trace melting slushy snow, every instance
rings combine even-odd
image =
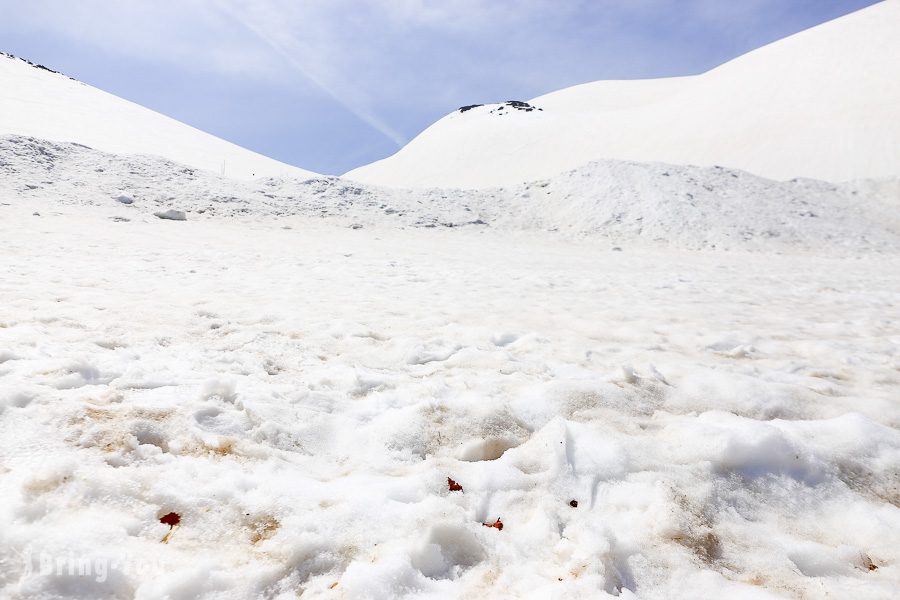
[[[900,259],[887,208],[871,214],[863,197],[851,211],[820,183],[753,185],[762,199],[789,189],[819,217],[795,217],[815,224],[791,234],[792,217],[734,210],[725,217],[699,210],[700,233],[651,220],[654,190],[709,171],[681,171],[640,179],[649,238],[636,228],[621,228],[614,252],[599,220],[575,238],[543,230],[520,190],[468,195],[449,191],[394,195],[326,180],[236,183],[165,167],[149,159],[118,158],[8,139],[0,207],[0,595],[5,598],[603,598],[893,598],[900,581]],[[443,196],[454,216],[476,200],[492,226],[416,227]],[[737,237],[732,252],[684,250],[721,240],[733,223],[760,223],[777,234],[765,243]],[[518,197],[528,230],[488,209],[491,193],[511,207]],[[325,219],[310,207],[341,201],[340,188],[361,190]],[[595,221],[598,213],[585,204],[564,222]],[[158,220],[153,211],[186,210],[186,221]],[[723,206],[751,207],[754,197],[735,194]],[[48,162],[24,160],[25,147]],[[630,166],[632,174],[667,168]],[[674,231],[666,248],[654,238]]]

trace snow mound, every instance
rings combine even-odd
[[[150,110],[67,77],[41,65],[36,65],[8,54],[0,53],[0,134],[17,134],[64,142],[75,142],[111,153],[156,155],[197,168],[240,179],[249,179],[267,176],[288,175],[308,177],[314,173],[282,163],[240,147]]]
[[[896,252],[900,247],[900,221],[897,216],[899,179],[836,184],[807,180],[777,182],[721,167],[707,168],[611,161],[597,162],[553,178],[514,187],[483,190],[404,190],[353,184],[337,178],[268,178],[252,182],[240,182],[152,157],[110,155],[80,146],[13,136],[0,137],[0,194],[11,200],[30,203],[40,210],[49,200],[64,204],[115,206],[118,219],[174,211],[197,217],[314,217],[352,228],[375,227],[475,228],[480,230],[549,231],[569,237],[603,238],[615,247],[656,245],[694,249],[843,252],[877,251]],[[133,204],[123,204],[118,197],[130,198]]]
[[[14,136],[0,137],[0,197],[42,210],[48,202],[116,208],[113,218],[125,219],[172,210],[182,211],[191,218],[230,217],[252,218],[297,216],[320,219],[356,229],[368,227],[472,228],[483,231],[550,231],[567,237],[603,239],[616,248],[650,245],[698,249],[775,251],[857,252],[872,251],[896,252],[900,247],[900,220],[897,216],[900,180],[833,184],[809,180],[777,182],[722,167],[706,168],[612,161],[597,162],[547,180],[512,187],[481,190],[403,190],[355,184],[336,178],[267,178],[252,182],[241,182],[153,157],[108,155],[82,146]],[[131,205],[115,200],[123,196],[134,201]]]
[[[720,164],[780,180],[802,177],[833,181],[900,176],[900,29],[900,0],[886,0],[871,7],[771,44],[698,76],[642,81],[599,81],[559,91],[528,101],[535,111],[510,110],[506,105],[469,106],[440,120],[391,157],[351,171],[344,177],[360,182],[399,187],[454,187],[477,188],[512,184],[551,176],[603,158],[711,166]]]

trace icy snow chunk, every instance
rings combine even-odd
[[[709,345],[707,349],[714,353],[730,358],[740,359],[741,358],[753,358],[757,353],[757,349],[752,345],[737,344],[736,345],[726,342]]]
[[[748,421],[745,427],[733,430],[718,461],[719,466],[726,471],[735,471],[748,478],[756,478],[771,475],[786,475],[794,479],[813,485],[822,481],[825,476],[824,468],[812,459],[802,450],[786,438],[784,434],[774,427],[757,424]]]
[[[106,385],[116,377],[116,375],[104,374],[95,366],[83,360],[71,363],[66,369],[67,374],[51,384],[58,390],[74,389],[90,385]]]
[[[671,385],[665,376],[659,371],[655,365],[649,363],[648,367],[652,376],[656,379],[662,383],[666,385],[671,386]]]
[[[871,563],[870,559],[859,549],[849,546],[842,546],[835,548],[812,542],[805,542],[797,549],[789,553],[788,557],[803,574],[808,577],[851,576],[854,569],[867,570]]]
[[[640,378],[636,371],[632,365],[625,364],[621,366],[625,384],[626,383],[631,384],[637,383]]]
[[[165,429],[158,424],[148,421],[138,421],[133,423],[130,428],[130,432],[136,439],[139,445],[145,445],[154,446],[165,452],[169,452],[168,435]]]
[[[19,360],[20,358],[19,356],[11,351],[4,349],[0,349],[0,365],[8,361]]]
[[[178,210],[173,209],[169,209],[164,211],[158,211],[153,213],[155,216],[161,219],[165,220],[186,221],[186,216],[185,212]]]
[[[499,438],[491,438],[471,440],[463,445],[457,452],[457,459],[469,462],[491,461],[500,458],[506,451],[519,445],[519,441],[508,437],[503,437]]]
[[[381,391],[387,388],[391,385],[390,380],[384,376],[376,373],[356,373],[355,381],[350,390],[351,395],[358,397],[365,396],[372,392]]]
[[[30,404],[37,395],[32,392],[21,390],[12,390],[0,396],[0,410],[6,407],[24,408]]]
[[[425,598],[424,592],[432,588],[435,582],[427,578],[417,569],[413,567],[408,556],[398,553],[383,553],[372,559],[358,559],[351,562],[340,579],[340,589],[344,592],[337,597],[356,598],[396,598],[417,596]]]
[[[418,345],[407,354],[406,360],[407,364],[414,365],[420,365],[432,362],[440,362],[448,359],[459,351],[463,347],[457,344],[452,344],[443,340],[434,340],[426,343]]]
[[[513,343],[519,339],[519,336],[516,334],[507,332],[497,334],[492,337],[492,342],[495,346],[500,347],[505,347]]]
[[[217,397],[226,402],[232,403],[237,399],[236,384],[233,380],[227,379],[211,379],[206,382],[203,387],[200,394],[201,399],[208,400]]]
[[[115,200],[121,204],[130,205],[134,203],[134,199],[132,197],[123,194],[116,197]]]
[[[422,547],[412,554],[411,559],[412,565],[428,577],[434,579],[453,579],[459,576],[464,569],[475,565],[485,559],[484,551],[476,536],[462,526],[450,524],[439,524],[431,527],[427,538]]]
[[[248,430],[250,425],[246,417],[243,413],[231,412],[226,412],[214,407],[206,407],[196,411],[193,416],[199,428],[203,431],[223,436],[244,435]]]

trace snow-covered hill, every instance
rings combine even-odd
[[[208,134],[165,116],[52,71],[7,54],[0,53],[0,134],[17,134],[64,142],[80,143],[102,151],[123,154],[144,154],[162,157],[194,167],[241,179],[278,175],[313,176],[311,172],[279,162]]]
[[[897,191],[900,180],[864,181],[847,184],[833,184],[810,180],[775,182],[735,170],[610,161],[593,163],[544,181],[505,188],[477,190],[408,190],[356,184],[332,177],[276,177],[243,183],[160,159],[105,154],[82,146],[14,136],[0,137],[0,199],[41,209],[57,204],[114,207],[120,218],[152,217],[153,213],[168,210],[185,211],[190,219],[218,216],[247,218],[305,216],[347,226],[410,227],[469,227],[483,230],[546,231],[564,235],[605,239],[612,246],[664,246],[691,249],[839,252],[900,251]],[[124,204],[116,199],[122,195],[132,202]]]
[[[457,111],[439,121],[390,158],[351,171],[346,177],[356,181],[403,187],[480,187],[512,184],[544,178],[603,158],[732,167],[775,179],[805,177],[831,181],[899,176],[900,168],[900,0],[886,0],[871,7],[756,50],[700,76],[644,81],[604,81],[578,86],[536,98],[526,105],[494,104]]]

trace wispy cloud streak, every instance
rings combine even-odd
[[[365,100],[366,96],[362,90],[353,88],[347,81],[331,69],[318,49],[302,43],[291,30],[278,7],[264,0],[255,0],[252,9],[241,3],[226,0],[214,0],[219,10],[256,36],[298,73],[362,121],[386,137],[399,147],[409,141],[374,111]]]

